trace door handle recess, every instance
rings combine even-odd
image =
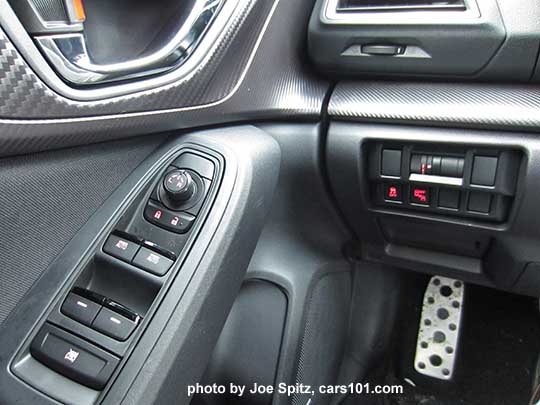
[[[225,0],[196,0],[185,21],[165,45],[151,54],[126,61],[109,64],[102,64],[94,63],[88,51],[84,32],[61,33],[34,37],[40,49],[60,75],[67,81],[77,85],[99,84],[129,79],[139,78],[171,70],[181,65],[190,55],[218,13]]]

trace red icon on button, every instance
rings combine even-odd
[[[422,202],[426,202],[427,200],[427,195],[426,197],[427,190],[423,189],[415,189],[413,194],[415,198]]]
[[[386,184],[384,187],[384,199],[388,201],[395,201],[400,202],[402,201],[401,194],[401,187],[400,185],[392,184]]]
[[[424,187],[414,186],[412,187],[411,188],[411,203],[425,205],[429,205],[429,189]]]

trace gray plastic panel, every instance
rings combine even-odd
[[[159,308],[151,318],[136,348],[119,368],[103,394],[107,403],[121,403],[181,402],[187,394],[184,387],[199,380],[242,280],[270,204],[279,170],[280,151],[276,142],[262,131],[252,127],[236,127],[189,135],[172,141],[157,151],[129,176],[126,180],[92,217],[70,242],[4,324],[0,334],[0,357],[1,361],[0,386],[0,402],[47,403],[51,402],[10,373],[8,364],[22,343],[30,341],[38,326],[36,322],[65,292],[70,280],[75,278],[82,256],[90,253],[100,245],[129,201],[167,160],[183,145],[200,145],[220,153],[226,161],[225,172],[218,195],[206,219],[203,232],[199,235],[182,265],[182,270],[174,279]]]
[[[287,319],[276,378],[277,383],[295,384],[296,375],[302,338],[305,332],[305,322],[307,303],[318,280],[322,279],[325,275],[351,271],[351,266],[343,257],[341,249],[344,243],[352,236],[341,221],[329,196],[321,164],[322,128],[317,124],[260,124],[260,128],[272,135],[280,145],[282,152],[282,162],[280,176],[270,213],[249,266],[246,278],[267,280],[280,286],[288,297]],[[284,395],[275,395],[272,404],[277,405],[291,404],[291,398]],[[325,371],[328,364],[323,363]],[[332,341],[328,350],[332,350]]]
[[[201,383],[205,385],[227,385],[232,382],[237,385],[251,387],[255,384],[267,386],[274,385],[287,310],[287,297],[283,291],[274,284],[259,280],[248,280],[242,286],[229,315],[213,353],[209,364]],[[268,405],[271,401],[272,395],[268,393],[262,394],[251,394],[246,390],[242,397],[235,394],[197,395],[192,402],[193,405],[220,405],[224,403],[231,405]]]
[[[536,131],[540,130],[540,86],[511,84],[451,83],[368,81],[342,82],[337,85],[331,97],[328,109],[329,115],[337,119],[364,121],[375,121],[414,124],[437,125],[460,127],[476,127]]]
[[[348,75],[376,74],[415,75],[431,75],[470,76],[478,72],[492,59],[505,39],[506,31],[496,0],[471,0],[467,2],[468,11],[453,11],[351,12],[336,13],[329,18],[331,3],[327,0],[318,0],[309,24],[309,54],[317,66],[326,71]],[[362,47],[371,44],[383,45],[387,44],[403,46],[405,51],[397,55],[372,55],[362,52]],[[529,59],[530,69],[535,60]]]

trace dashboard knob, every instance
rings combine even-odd
[[[173,170],[166,175],[163,182],[164,189],[170,199],[178,203],[187,201],[193,196],[196,190],[196,184],[189,172],[182,170]]]

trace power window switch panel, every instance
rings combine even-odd
[[[69,333],[46,323],[31,343],[30,352],[33,357],[53,370],[73,380],[96,390],[102,390],[105,386],[119,362],[118,358],[99,348]]]
[[[120,341],[124,341],[131,335],[137,324],[131,320],[107,308],[103,307],[92,324],[92,328],[104,334]]]
[[[136,266],[159,276],[165,275],[174,262],[170,259],[144,247],[142,247],[134,258],[133,263]]]
[[[139,248],[138,244],[132,241],[120,237],[116,235],[110,235],[105,244],[103,248],[103,251],[119,259],[129,263],[133,260]]]
[[[61,308],[61,312],[67,316],[84,324],[90,326],[102,307],[102,306],[86,298],[80,296],[74,293],[69,293]]]

